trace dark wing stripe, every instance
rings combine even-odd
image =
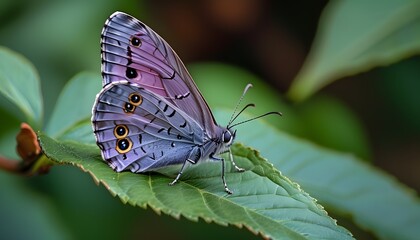
[[[122,58],[127,59],[126,47],[130,44],[131,36],[137,36],[143,42],[140,46],[132,49],[131,66],[139,71],[140,76],[144,70],[138,66],[141,65],[151,69],[159,74],[161,78],[160,81],[164,91],[157,91],[154,93],[166,97],[175,106],[197,121],[204,130],[213,138],[215,133],[216,122],[207,104],[180,59],[168,44],[157,34],[151,29],[133,17],[119,12],[112,15],[107,22],[102,32],[102,49],[105,53],[102,54],[103,60],[102,69],[104,73],[104,85],[119,79],[112,74],[113,68],[112,63],[109,63],[107,58],[111,52]],[[143,85],[145,81],[138,77],[131,80]],[[183,96],[191,91],[191,96],[183,98],[176,99],[176,97]],[[120,72],[122,79],[125,79],[124,74]],[[154,91],[154,90],[147,85],[147,89]],[[128,64],[128,60],[119,63],[124,63]],[[118,51],[118,47],[123,49]],[[137,64],[138,69],[133,64]]]

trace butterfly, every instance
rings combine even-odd
[[[101,48],[103,88],[97,96],[92,111],[92,124],[97,144],[101,151],[102,158],[117,172],[128,170],[137,173],[155,171],[173,165],[181,165],[180,169],[176,177],[169,185],[175,184],[180,178],[187,164],[194,164],[208,159],[222,162],[222,181],[225,191],[232,194],[225,181],[225,163],[220,154],[228,152],[232,163],[237,171],[245,171],[235,164],[230,149],[236,135],[233,122],[239,114],[232,118],[226,127],[219,126],[216,121],[209,107],[181,60],[168,44],[150,28],[137,19],[125,13],[115,12],[106,21],[101,34]],[[245,90],[242,98],[251,85],[248,85]],[[273,114],[278,112],[271,112],[263,115]],[[243,110],[253,104],[248,104]]]

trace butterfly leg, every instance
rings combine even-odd
[[[185,161],[184,162],[182,166],[175,179],[170,183],[168,184],[172,186],[173,185],[178,181],[182,174],[185,166],[187,162],[187,160]]]
[[[215,157],[213,154],[211,155],[210,156],[211,159],[221,161],[222,165],[222,180],[225,190],[228,194],[232,194],[233,192],[228,188],[225,178],[225,163],[224,158],[219,158]]]
[[[229,148],[229,156],[232,163],[232,164],[238,172],[244,172],[245,170],[246,169],[237,166],[233,158],[233,156],[231,151]]]
[[[189,155],[185,161],[184,162],[177,176],[176,177],[169,185],[174,185],[179,179],[182,174],[187,162],[189,162],[193,164],[195,164],[200,160],[201,156],[201,148],[196,146],[196,147],[193,148],[189,154]]]

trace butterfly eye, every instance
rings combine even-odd
[[[222,139],[223,137],[223,142],[226,144],[230,144],[232,141],[233,137],[230,131],[228,130],[226,130],[223,134]]]
[[[139,47],[142,43],[140,39],[136,37],[132,37],[130,42],[131,44],[132,45],[136,47]]]
[[[127,102],[126,102],[124,106],[124,111],[128,113],[133,113],[136,107],[132,104]]]
[[[114,133],[115,137],[117,137],[119,139],[125,138],[128,134],[129,130],[128,130],[127,126],[123,125],[117,125],[114,129]]]
[[[131,104],[136,105],[134,106],[139,106],[142,102],[143,101],[142,96],[137,93],[132,93],[128,98]]]
[[[127,138],[123,138],[125,139],[118,139],[117,141],[116,148],[117,152],[121,154],[126,153],[130,151],[132,147],[132,142]]]

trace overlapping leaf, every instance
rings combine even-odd
[[[4,107],[19,117],[21,121],[26,121],[35,127],[40,128],[42,121],[43,109],[39,77],[33,65],[25,58],[19,54],[14,52],[9,49],[0,46],[0,94],[4,96],[9,101],[1,103]],[[7,105],[11,102],[12,106]]]
[[[82,72],[71,79],[66,85],[58,99],[54,110],[46,129],[46,133],[56,136],[65,134],[67,132],[71,133],[78,123],[83,121],[89,118],[96,94],[100,91],[102,81],[99,74],[88,72]]]
[[[295,100],[302,100],[334,80],[347,76],[365,71],[377,66],[381,66],[396,62],[409,56],[420,53],[420,27],[420,0],[410,0],[396,1],[392,0],[378,1],[348,1],[334,1],[329,3],[324,12],[320,21],[319,28],[312,50],[300,72],[289,90],[289,96]]]

